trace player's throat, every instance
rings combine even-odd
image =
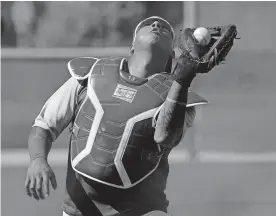
[[[146,78],[156,73],[164,72],[167,61],[163,56],[163,58],[159,55],[154,55],[154,54],[142,51],[133,54],[129,59],[127,63],[127,71],[132,75],[141,78]]]

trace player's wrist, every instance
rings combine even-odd
[[[31,157],[30,155],[30,159],[31,163],[33,161],[47,161],[47,156],[43,155],[32,155]]]
[[[175,103],[183,105],[187,103],[187,98],[189,85],[185,85],[178,83],[180,82],[174,81],[168,93],[166,100],[167,101],[171,103]]]
[[[179,101],[172,99],[168,97],[166,99],[167,102],[178,105],[182,106],[186,106],[188,104],[184,101]]]
[[[30,134],[28,143],[30,160],[32,161],[37,158],[43,158],[47,160],[48,154],[50,150],[52,143],[52,141],[50,137],[49,132],[42,128],[38,127],[33,127]]]
[[[189,88],[193,80],[198,72],[198,67],[197,69],[198,64],[197,64],[190,59],[186,56],[180,56],[178,60],[177,66],[174,72],[173,77],[174,75],[174,79],[180,86],[181,84],[182,88]]]

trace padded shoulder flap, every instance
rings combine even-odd
[[[197,94],[197,93],[189,91],[188,94],[188,96],[187,107],[191,107],[195,106],[200,105],[208,104],[208,101],[202,97]]]
[[[75,58],[69,61],[67,67],[68,65],[68,69],[72,77],[76,78],[78,80],[83,80],[87,78],[95,65],[98,60],[99,62],[99,59],[91,57],[82,57],[78,58]]]

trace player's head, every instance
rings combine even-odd
[[[132,54],[137,51],[146,50],[156,51],[158,54],[167,56],[169,60],[169,58],[173,55],[173,51],[175,36],[174,30],[169,22],[162,18],[157,16],[154,16],[147,18],[139,23],[135,29],[131,49]]]

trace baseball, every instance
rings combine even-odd
[[[211,36],[209,32],[206,28],[202,27],[197,28],[194,32],[194,36],[201,45],[205,46],[209,44],[211,39]]]

